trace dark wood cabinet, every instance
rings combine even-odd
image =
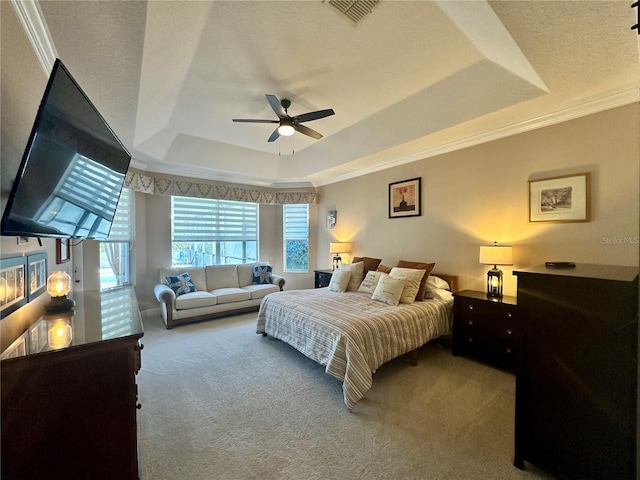
[[[315,276],[315,288],[321,288],[326,287],[329,285],[333,272],[332,270],[314,270]]]
[[[2,480],[75,479],[139,479],[139,469],[136,414],[138,408],[136,374],[140,367],[140,338],[144,334],[133,289],[127,289],[102,295],[98,292],[88,293],[75,297],[79,305],[72,315],[50,314],[39,319],[27,332],[17,352],[6,352],[1,363],[1,406],[2,428],[1,458]]]
[[[515,466],[525,468],[525,460],[562,478],[577,479],[636,479],[637,364],[638,268],[579,264],[570,269],[533,268],[514,272],[518,279],[518,304],[522,327],[518,342],[520,346],[516,374]]]
[[[490,297],[484,292],[466,290],[454,294],[453,346],[452,351],[453,355],[461,354],[474,356],[496,364],[502,367],[512,369],[515,365],[515,334],[518,328],[517,309],[517,299],[511,296]]]

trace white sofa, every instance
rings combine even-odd
[[[160,283],[155,286],[154,293],[161,306],[161,314],[168,330],[178,324],[214,318],[224,315],[246,311],[258,310],[261,300],[265,295],[282,290],[285,283],[284,277],[271,273],[270,283],[253,283],[253,267],[257,265],[264,266],[269,263],[259,262],[247,264],[213,265],[198,267],[181,267],[161,268],[159,274]],[[177,295],[168,284],[167,277],[177,276],[188,272],[196,291]]]

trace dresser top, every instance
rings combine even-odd
[[[578,263],[574,267],[562,268],[547,267],[543,265],[524,269],[514,270],[513,274],[517,276],[531,274],[551,275],[568,277],[589,278],[626,282],[632,282],[637,279],[639,272],[639,267],[589,264]]]

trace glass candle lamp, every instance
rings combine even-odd
[[[69,310],[75,307],[75,301],[67,297],[71,289],[71,278],[65,271],[54,271],[47,279],[47,291],[52,299],[44,307],[45,312],[56,312]]]

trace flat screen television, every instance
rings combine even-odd
[[[53,67],[1,220],[0,233],[5,236],[106,239],[109,233],[131,158],[130,154],[63,64],[58,58]]]

